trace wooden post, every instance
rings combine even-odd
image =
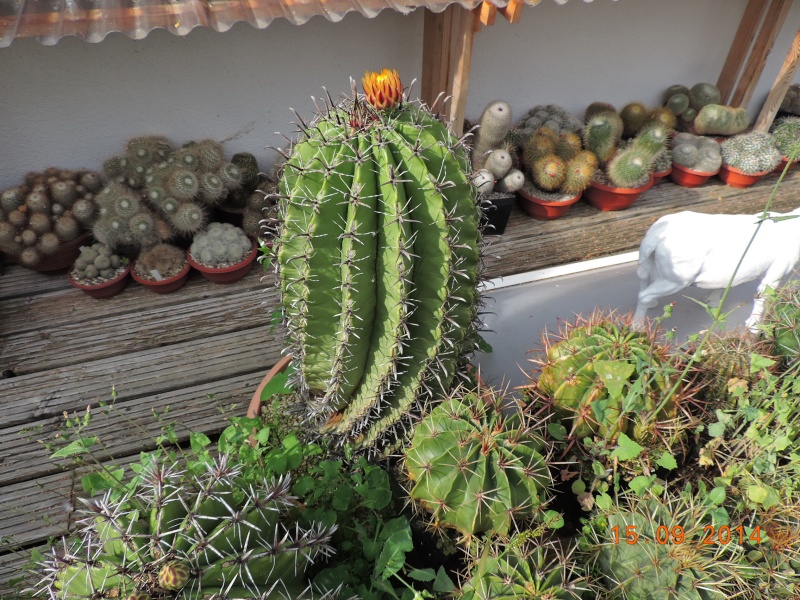
[[[747,63],[742,73],[738,84],[729,103],[733,106],[746,108],[750,101],[753,93],[762,73],[767,58],[784,23],[791,4],[791,0],[772,0],[765,16],[764,21],[752,47]]]
[[[745,10],[717,83],[717,86],[721,93],[721,104],[728,104],[750,48],[754,40],[769,0],[750,0]]]
[[[440,105],[436,107],[437,111],[444,114],[447,120],[451,121],[454,133],[461,136],[467,97],[473,41],[476,28],[480,23],[480,19],[472,11],[454,3],[440,13],[436,14],[426,10],[423,35],[422,100],[432,107],[441,92],[450,98],[449,104],[444,107]]]
[[[754,127],[754,131],[760,131],[764,132],[768,131],[792,82],[800,64],[800,28],[796,34],[789,51],[783,63],[773,86],[764,104]]]

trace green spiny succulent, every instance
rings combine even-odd
[[[579,133],[583,131],[583,126],[580,120],[562,107],[552,104],[547,105],[537,105],[530,109],[520,120],[515,129],[524,132],[528,135],[541,127],[546,127],[558,134],[569,131]]]
[[[649,115],[649,109],[643,104],[639,102],[632,102],[627,104],[619,111],[619,115],[623,123],[623,136],[630,137],[636,135],[645,123]]]
[[[653,154],[631,146],[617,153],[607,166],[606,171],[609,179],[614,186],[620,188],[637,188],[647,183],[653,171]]]
[[[553,191],[560,188],[565,179],[567,171],[567,165],[563,160],[554,154],[550,154],[536,160],[531,169],[530,173],[533,183],[539,188],[545,191]]]
[[[622,134],[624,125],[618,114],[609,111],[597,113],[587,120],[584,133],[584,144],[587,150],[592,151],[597,157],[600,162],[606,162],[612,158]]]
[[[604,112],[608,112],[617,113],[616,108],[612,104],[600,101],[594,101],[586,107],[584,114],[584,122],[587,122],[596,114]]]
[[[720,104],[721,96],[720,90],[715,85],[708,83],[697,83],[690,88],[687,93],[690,103],[691,108],[699,111],[708,104]]]
[[[764,323],[774,344],[774,353],[787,364],[793,364],[800,355],[800,286],[793,281],[769,292],[765,309]]]
[[[694,120],[694,129],[697,134],[704,135],[733,135],[743,132],[749,125],[749,116],[745,108],[737,108],[716,104],[709,104],[700,108]]]
[[[777,147],[771,134],[763,132],[753,132],[739,134],[727,139],[720,144],[723,163],[727,166],[737,169],[748,175],[760,174],[771,171],[780,163],[781,154]]]
[[[585,597],[591,589],[586,576],[582,574],[571,556],[566,555],[553,543],[536,543],[521,536],[514,536],[505,544],[487,544],[471,568],[468,576],[455,596],[461,600],[514,600],[524,598],[531,600],[578,600]]]
[[[189,252],[194,260],[206,266],[213,267],[220,267],[234,265],[245,259],[253,250],[253,243],[243,230],[228,223],[210,223],[207,228],[195,234]]]
[[[794,154],[800,159],[800,152],[797,150],[800,145],[800,118],[796,117],[784,117],[777,120],[771,130],[772,135],[775,142],[784,157],[789,157]]]
[[[506,535],[517,527],[517,521],[532,518],[541,510],[551,482],[544,452],[544,443],[536,424],[517,406],[508,406],[508,399],[493,389],[480,387],[475,389],[457,388],[451,397],[438,406],[418,424],[411,442],[405,453],[405,466],[409,482],[409,495],[414,504],[430,514],[432,528],[448,527],[455,529],[465,540],[482,533]]]
[[[95,243],[90,246],[82,247],[80,254],[73,265],[71,276],[77,281],[84,282],[98,278],[108,280],[116,276],[128,263],[128,259],[113,253],[110,248],[99,243]]]
[[[210,464],[206,473],[190,478],[172,466],[152,462],[134,488],[117,501],[109,494],[100,499],[86,501],[80,512],[83,528],[81,539],[64,543],[64,552],[55,551],[43,565],[45,573],[41,592],[57,600],[88,600],[94,598],[139,598],[148,596],[153,600],[199,600],[203,598],[233,599],[298,598],[307,588],[303,573],[316,557],[330,555],[329,539],[335,529],[315,525],[303,530],[291,520],[290,477],[245,487],[237,481],[238,471],[223,456]]]
[[[281,228],[277,253],[283,312],[301,379],[301,388],[309,397],[309,413],[320,419],[322,432],[357,449],[371,451],[395,440],[420,408],[449,388],[463,355],[474,348],[479,256],[479,216],[475,191],[468,178],[470,167],[465,147],[426,109],[408,101],[378,112],[358,97],[327,108],[302,133],[282,169],[280,188]]]

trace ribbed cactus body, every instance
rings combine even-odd
[[[612,158],[622,134],[624,125],[621,118],[614,112],[607,111],[597,113],[587,120],[584,135],[584,144],[586,148],[594,153],[601,162],[605,162]]]
[[[307,530],[295,526],[288,515],[293,498],[289,494],[290,483],[288,478],[247,487],[237,483],[238,469],[228,466],[224,457],[209,466],[193,486],[173,469],[156,463],[150,465],[135,489],[116,502],[108,495],[101,499],[88,501],[80,512],[83,518],[83,538],[45,563],[44,591],[52,598],[60,600],[86,600],[101,598],[149,597],[153,599],[192,600],[214,597],[227,598],[297,598],[306,587],[303,572],[314,557],[331,551],[328,542],[334,529],[314,526]]]
[[[516,519],[532,518],[540,509],[550,477],[543,453],[543,441],[519,408],[503,410],[503,396],[487,389],[474,390],[464,393],[459,389],[451,398],[435,408],[417,426],[410,446],[406,452],[406,470],[411,483],[409,493],[412,500],[432,516],[432,526],[453,528],[466,538],[482,533],[489,532],[505,535],[511,530]]]
[[[612,440],[621,432],[641,441],[649,434],[636,426],[637,416],[623,409],[623,397],[609,393],[611,389],[598,371],[598,365],[627,364],[632,367],[627,378],[622,382],[625,392],[637,395],[640,399],[637,403],[645,412],[654,410],[671,386],[662,368],[651,374],[646,371],[649,364],[663,365],[664,352],[646,332],[633,331],[628,325],[619,325],[607,320],[599,321],[572,328],[559,340],[548,345],[537,386],[539,391],[551,400],[554,410],[565,425],[570,436],[579,439],[597,434]],[[658,415],[658,421],[674,418],[675,402],[668,402]],[[602,412],[596,409],[604,405]]]
[[[388,112],[369,112],[365,125],[350,126],[356,110],[351,106],[333,107],[305,132],[285,164],[280,182],[282,223],[278,256],[283,310],[295,356],[299,362],[303,387],[310,395],[310,411],[326,420],[322,430],[358,447],[369,448],[386,439],[389,430],[402,425],[415,405],[434,391],[443,392],[453,379],[459,358],[472,347],[477,296],[479,221],[474,189],[468,180],[469,161],[465,150],[429,112],[409,103]]]
[[[739,170],[746,174],[759,174],[773,170],[780,163],[781,153],[777,147],[771,134],[763,132],[754,131],[747,133],[742,133],[727,139],[720,144],[723,164]]]
[[[701,135],[735,135],[745,130],[749,124],[749,116],[746,109],[716,104],[708,104],[701,108],[694,119],[694,130]]]

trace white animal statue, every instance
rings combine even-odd
[[[788,213],[770,213],[769,218],[762,223],[751,246],[747,249],[761,215],[714,215],[685,211],[661,217],[647,231],[640,245],[637,274],[640,279],[640,289],[633,319],[634,327],[643,327],[647,310],[657,305],[659,298],[673,294],[693,284],[702,289],[720,290],[710,298],[709,303],[719,302],[721,291],[728,285],[740,259],[745,255],[732,283],[733,286],[760,278],[753,309],[745,325],[755,334],[764,311],[763,293],[767,286],[776,287],[783,278],[791,272],[800,257],[800,215],[800,208]],[[791,217],[786,219],[772,220],[778,217]]]

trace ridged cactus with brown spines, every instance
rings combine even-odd
[[[114,250],[127,251],[135,254],[144,249],[169,239],[173,233],[167,223],[156,215],[143,200],[139,191],[120,183],[112,183],[97,194],[96,201],[99,208],[97,220],[93,223],[92,232],[95,239]]]
[[[73,240],[90,227],[97,215],[96,194],[103,186],[98,173],[82,170],[78,171],[50,168],[42,172],[27,173],[23,184],[7,189],[0,193],[0,249],[16,258],[21,265],[32,267],[42,263],[45,258],[56,253],[63,243]]]
[[[291,351],[298,365],[301,392],[308,397],[309,416],[318,419],[322,433],[357,451],[382,453],[403,437],[406,428],[426,404],[441,397],[449,388],[466,354],[475,348],[480,231],[476,192],[469,179],[470,165],[466,149],[426,107],[402,99],[402,89],[386,88],[377,100],[394,98],[385,109],[378,110],[358,96],[327,107],[301,133],[281,170],[279,211],[282,223],[277,248],[283,315],[287,326]],[[364,85],[400,85],[397,75],[387,70],[365,76]]]
[[[535,422],[507,397],[492,388],[480,387],[474,388],[457,388],[450,397],[424,417],[417,426],[410,444],[405,452],[405,472],[409,480],[408,493],[415,507],[425,513],[431,528],[453,528],[465,541],[484,533],[506,535],[518,528],[520,522],[536,517],[543,509],[551,482],[540,424]]]
[[[590,184],[598,164],[594,154],[582,148],[582,140],[578,133],[570,131],[556,133],[545,126],[533,132],[524,148],[523,158],[531,183],[528,192],[538,197],[556,200],[564,196],[572,197],[583,192]]]
[[[626,496],[598,513],[584,529],[580,546],[588,566],[598,574],[610,598],[626,600],[721,600],[725,598],[752,597],[746,595],[747,579],[755,574],[755,569],[745,564],[743,547],[734,540],[727,544],[702,542],[709,537],[706,527],[717,524],[713,518],[713,505],[704,501],[702,495],[693,495],[687,491],[682,494],[668,493],[659,498],[647,491],[643,498]]]
[[[62,550],[56,549],[42,565],[45,575],[39,592],[57,600],[88,600],[96,598],[148,598],[152,600],[251,599],[292,599],[304,597],[309,588],[303,573],[315,559],[333,553],[328,541],[336,528],[313,524],[307,530],[297,525],[291,514],[293,506],[289,476],[246,486],[238,481],[239,470],[222,456],[209,464],[206,473],[190,476],[177,470],[175,466],[154,461],[146,468],[135,487],[116,500],[109,494],[99,499],[88,500],[78,512],[82,526],[81,538],[64,542]]]
[[[529,600],[579,600],[586,597],[588,592],[594,591],[587,577],[578,566],[570,554],[565,552],[556,544],[527,539],[525,534],[512,536],[506,543],[486,543],[471,566],[455,597],[461,600],[514,600],[525,598]]]

